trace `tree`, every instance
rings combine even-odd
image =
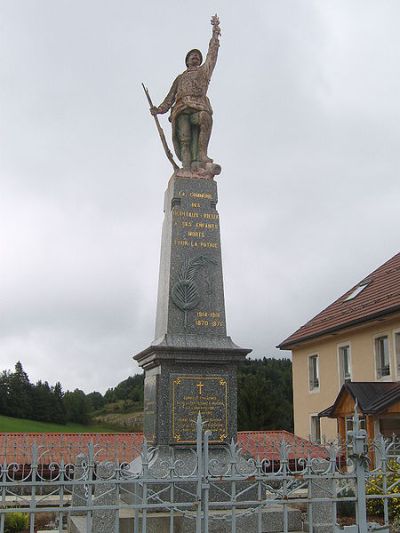
[[[0,374],[0,414],[6,415],[10,415],[10,409],[9,388],[10,372],[5,370]]]
[[[64,392],[63,394],[61,383],[58,381],[54,387],[53,392],[54,400],[52,406],[51,415],[52,421],[62,424],[66,424],[66,411],[64,403]]]
[[[293,431],[293,409],[292,392],[291,363],[289,359],[265,359],[259,360],[249,360],[240,365],[238,372],[238,426],[240,430],[270,430],[283,429]]]
[[[51,421],[51,411],[53,398],[53,394],[51,389],[47,381],[43,382],[39,380],[32,388],[31,397],[32,395],[33,413],[33,419],[41,421]]]
[[[89,403],[85,394],[82,390],[76,388],[73,392],[67,391],[64,396],[64,402],[66,413],[66,417],[67,421],[74,422],[82,424],[88,424],[90,419],[89,414]]]
[[[93,411],[100,409],[104,406],[105,402],[104,398],[100,392],[95,391],[93,392],[88,394],[87,397],[88,403],[89,401],[90,410]]]
[[[137,374],[129,377],[125,380],[119,383],[115,388],[111,388],[107,390],[104,396],[105,403],[111,403],[116,402],[120,400],[130,400],[139,404],[139,405],[143,406],[144,396],[143,385],[144,387],[144,378],[143,374]]]
[[[32,386],[27,375],[23,369],[21,362],[19,360],[15,366],[15,372],[10,374],[9,379],[9,403],[12,408],[12,416],[19,418],[31,418],[33,414],[32,397]]]

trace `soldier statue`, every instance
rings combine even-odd
[[[202,54],[198,49],[193,49],[188,52],[185,60],[187,69],[175,79],[169,92],[165,99],[158,107],[152,106],[150,110],[152,115],[163,114],[171,109],[170,120],[172,127],[172,136],[175,152],[178,158],[182,163],[182,168],[187,171],[194,171],[207,169],[213,174],[217,174],[221,171],[219,165],[213,165],[213,160],[209,158],[207,152],[212,126],[212,109],[207,94],[208,86],[217,60],[219,45],[220,27],[217,15],[211,18],[212,34],[207,55],[204,64]]]

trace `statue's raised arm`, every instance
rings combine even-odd
[[[219,42],[219,38],[221,34],[220,23],[218,16],[214,15],[211,20],[212,30],[212,35],[209,43],[209,47],[208,51],[204,65],[207,69],[210,77],[211,78],[212,73],[216,64],[218,56],[218,52],[220,44]]]
[[[188,52],[185,59],[187,69],[175,79],[168,94],[159,107],[152,106],[150,110],[153,115],[162,114],[171,109],[170,119],[172,126],[172,136],[175,152],[178,158],[182,163],[182,167],[186,174],[201,177],[212,177],[220,172],[220,166],[213,163],[212,159],[208,157],[208,145],[212,128],[212,116],[213,112],[207,94],[208,87],[218,56],[220,34],[221,34],[219,18],[216,14],[211,20],[212,34],[206,58],[204,62],[201,50],[193,49]]]

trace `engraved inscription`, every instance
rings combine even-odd
[[[177,246],[196,248],[209,249],[218,249],[218,244],[215,242],[206,241],[206,242],[202,241],[198,242],[194,241],[190,241],[186,239],[175,239],[173,243]]]
[[[206,311],[197,311],[196,314],[195,325],[199,326],[222,327],[224,326],[224,322],[221,319],[221,313],[214,311],[210,312]]]
[[[206,429],[211,431],[210,442],[219,443],[226,442],[228,435],[228,414],[227,410],[228,384],[225,375],[191,375],[171,374],[171,381],[172,413],[171,442],[179,444],[196,443],[196,419],[200,411]]]
[[[226,333],[222,281],[219,267],[220,263],[220,231],[219,216],[216,210],[217,197],[215,188],[206,183],[192,189],[192,184],[188,184],[188,190],[178,189],[176,196],[182,200],[181,204],[173,207],[171,211],[173,230],[171,242],[174,255],[173,269],[170,290],[171,301],[183,312],[183,330],[187,333],[220,335]],[[197,270],[196,276],[190,275],[186,262],[192,261],[196,262],[199,257],[207,259],[217,267],[210,265]],[[199,316],[195,314],[198,310],[208,312],[208,316]],[[214,311],[220,315],[211,316]]]

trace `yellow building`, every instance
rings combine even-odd
[[[317,415],[334,404],[343,385],[349,382],[387,382],[400,381],[400,252],[361,281],[281,343],[278,348],[292,351],[293,375],[294,429],[296,434],[305,438],[319,439],[323,436],[334,438],[338,432],[338,421],[333,418],[321,418]],[[380,432],[385,433],[388,425],[393,426],[393,420],[389,423],[384,412],[380,419],[375,420],[374,433]],[[352,424],[349,416],[348,423]]]

